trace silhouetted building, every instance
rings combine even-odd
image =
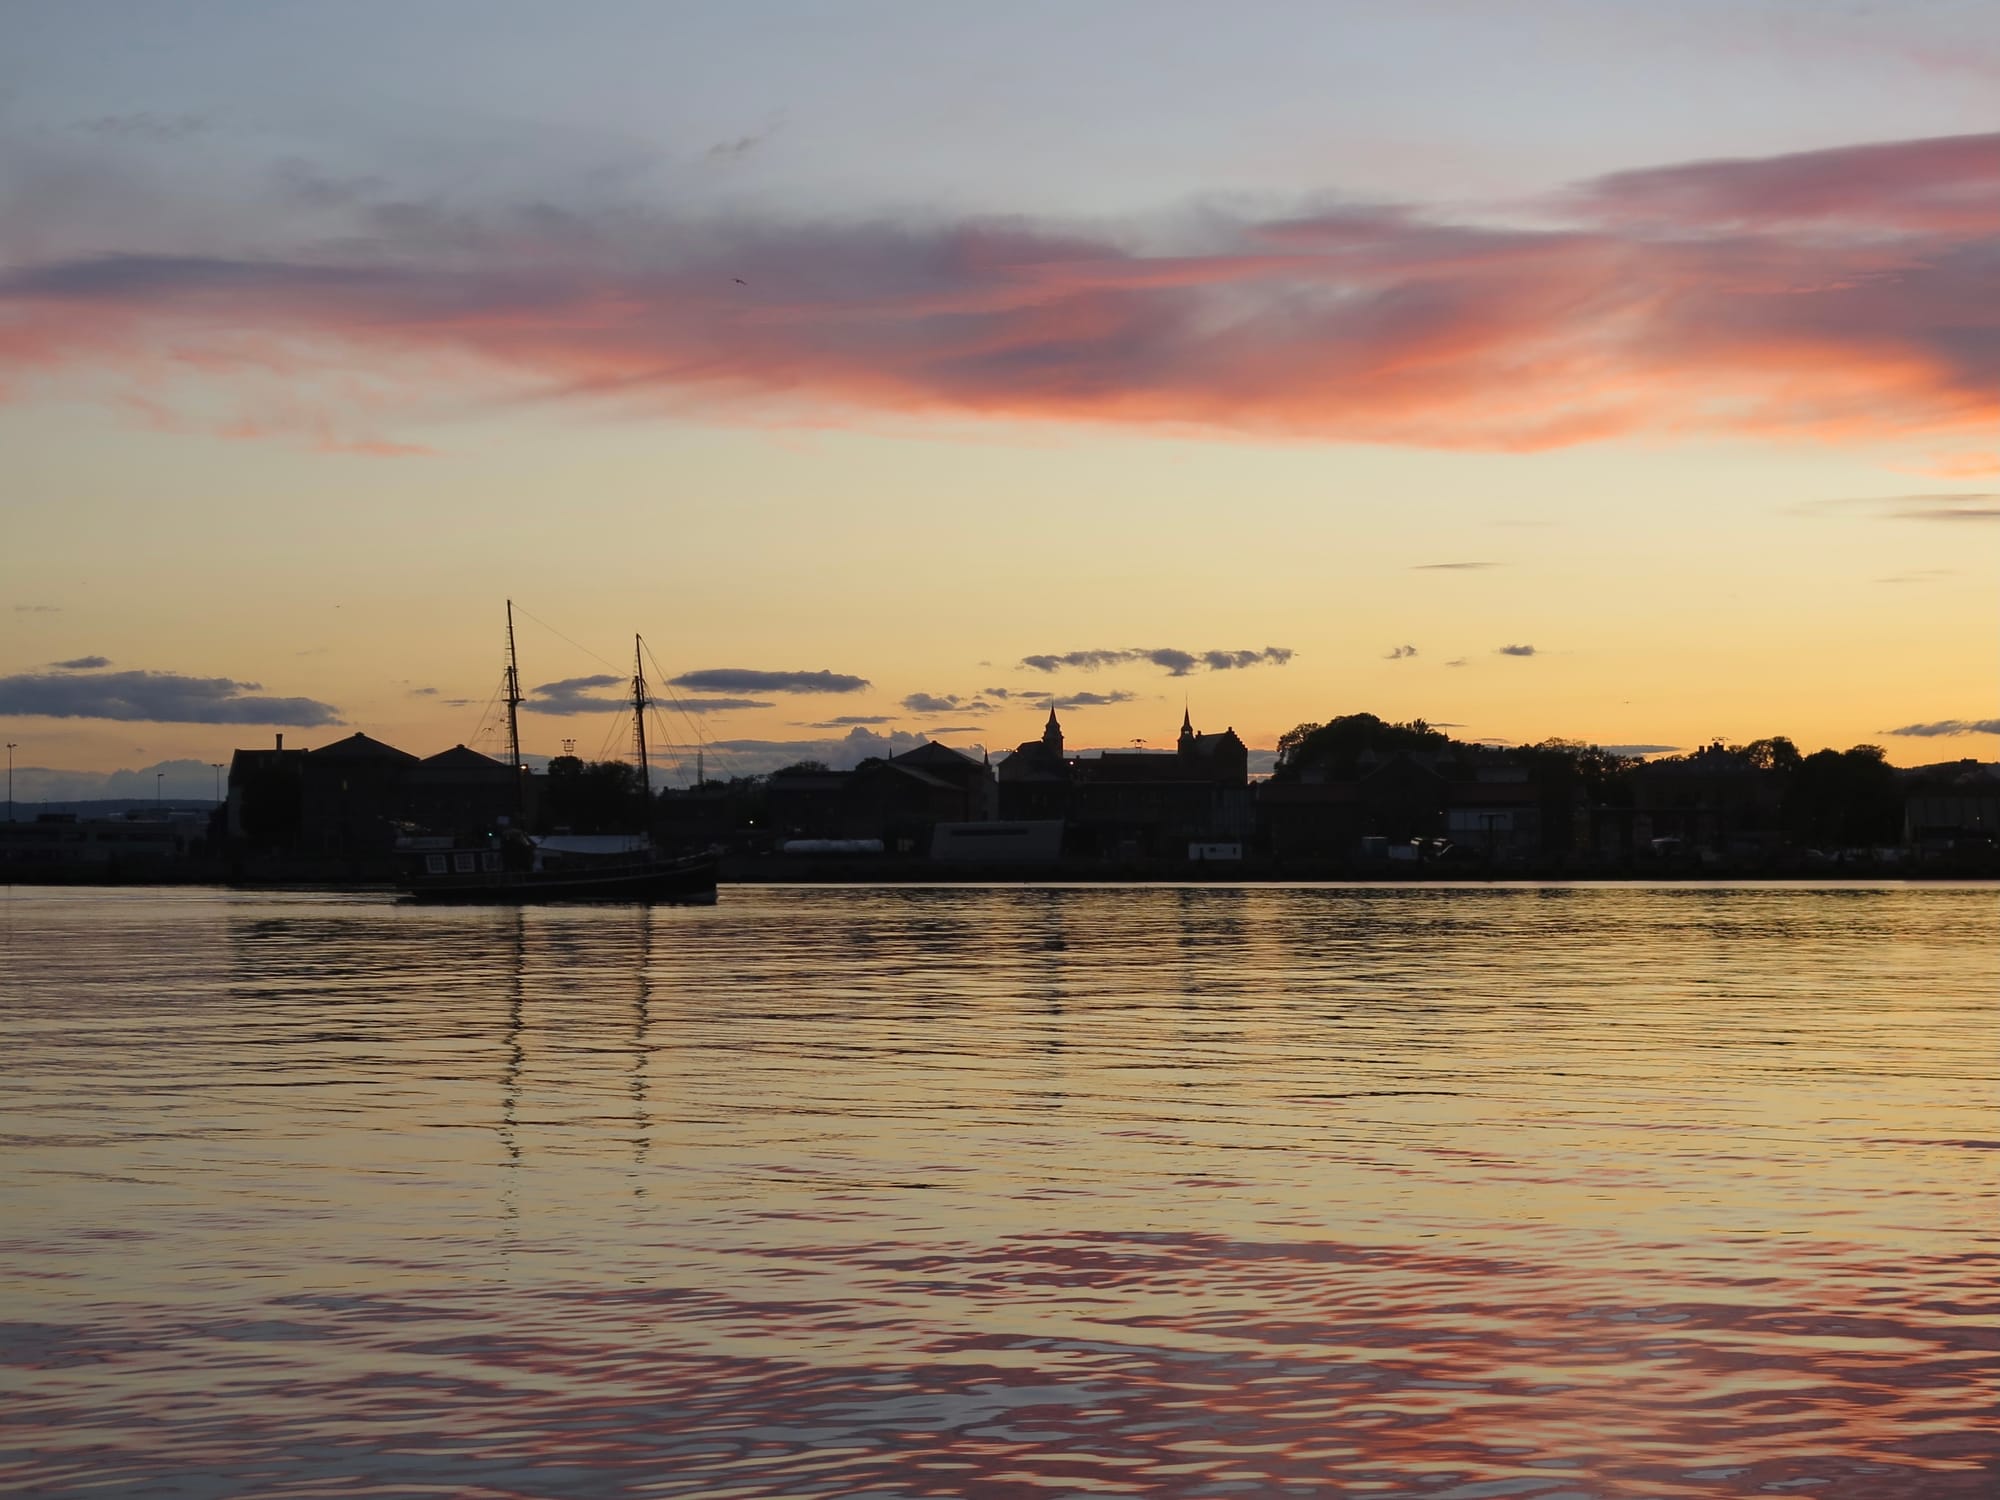
[[[981,762],[934,741],[886,759],[866,762],[851,772],[843,791],[845,836],[881,838],[890,851],[906,853],[927,851],[932,843],[932,831],[938,824],[983,821],[992,817],[995,802],[991,770]]]
[[[406,824],[439,834],[479,831],[517,814],[523,795],[532,797],[533,780],[525,777],[518,792],[512,768],[461,745],[424,760],[359,732],[313,750],[286,749],[280,734],[271,749],[237,749],[232,757],[223,825],[232,844],[248,852],[351,859],[387,855]]]
[[[394,825],[401,818],[406,774],[419,763],[415,756],[358,732],[308,753],[304,762],[300,844],[309,853],[352,857],[382,854],[392,849],[398,831]]]
[[[1500,765],[1476,768],[1471,778],[1448,781],[1443,831],[1451,843],[1495,864],[1521,863],[1568,850],[1574,818],[1572,808],[1581,793],[1553,794],[1533,783],[1526,768]]]
[[[1630,772],[1632,795],[1630,840],[1633,848],[1643,850],[1654,840],[1672,840],[1690,850],[1748,852],[1782,843],[1785,777],[1757,766],[1748,756],[1717,743],[1680,757],[1646,762]]]
[[[777,839],[847,838],[845,791],[851,773],[819,769],[811,770],[782,770],[771,774],[765,782],[765,810],[772,835]]]
[[[1090,756],[1067,757],[1060,723],[1052,706],[1041,740],[1022,743],[998,768],[999,812],[1004,821],[1064,821],[1071,827],[1077,852],[1119,858],[1184,857],[1189,844],[1241,840],[1251,829],[1247,747],[1231,728],[1217,734],[1199,734],[1186,713],[1174,752],[1106,751]]]
[[[1992,851],[2000,842],[2000,766],[1990,766],[1971,760],[1924,767],[1905,774],[1904,841],[1924,854]]]
[[[170,812],[162,815],[131,813],[115,818],[81,818],[72,813],[42,813],[30,821],[0,822],[0,869],[10,875],[52,877],[68,875],[126,877],[162,874],[204,847],[210,819],[204,814]]]
[[[940,823],[933,828],[929,853],[932,859],[944,863],[980,865],[1053,865],[1061,860],[1064,828],[1060,821],[993,821],[964,823]]]
[[[470,835],[494,828],[502,819],[515,820],[522,816],[528,777],[517,778],[511,766],[459,744],[404,769],[395,817],[437,834]]]
[[[1347,860],[1355,854],[1361,837],[1361,807],[1357,787],[1353,781],[1267,781],[1254,788],[1261,844],[1279,860]]]
[[[923,745],[890,757],[888,763],[897,767],[921,772],[951,787],[959,799],[958,809],[952,820],[969,822],[992,819],[998,810],[994,774],[989,764],[935,741],[930,741]]]
[[[1063,732],[1052,704],[1041,739],[1021,743],[997,768],[998,816],[1007,821],[1064,821],[1070,814],[1070,765],[1065,755]]]
[[[303,811],[305,750],[286,750],[283,733],[277,733],[272,749],[236,749],[229,770],[225,825],[229,839],[254,851],[294,850],[300,841]]]

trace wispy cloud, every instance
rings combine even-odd
[[[340,723],[336,708],[309,698],[261,696],[261,684],[222,678],[197,678],[169,672],[137,670],[111,673],[105,672],[22,674],[0,678],[0,713],[29,717],[78,718],[133,722],[279,725],[309,727]]]
[[[1538,654],[1537,647],[1531,644],[1507,644],[1496,649],[1496,654],[1513,657],[1532,657]]]
[[[1052,701],[1052,706],[1057,709],[1073,709],[1108,706],[1134,701],[1138,695],[1128,691],[1119,690],[1107,693],[1101,693],[1086,691],[1056,696]]]
[[[51,614],[61,612],[61,607],[44,604],[17,604],[12,607],[15,613],[40,614]]]
[[[1400,645],[1391,648],[1385,655],[1385,659],[1392,660],[1404,660],[1414,658],[1419,654],[1417,648],[1413,645]]]
[[[706,149],[703,155],[710,162],[724,164],[739,162],[764,146],[777,134],[782,124],[782,120],[775,120],[760,129],[744,135],[715,142]]]
[[[895,715],[841,715],[826,720],[808,723],[801,727],[824,729],[845,728],[859,726],[877,726],[895,722]]]
[[[1878,577],[1875,581],[1879,583],[1892,584],[1923,584],[1934,583],[1949,577],[1956,576],[1958,570],[1946,568],[1915,569],[1904,573]]]
[[[1411,566],[1413,571],[1466,571],[1490,569],[1498,565],[1489,561],[1450,561],[1416,565]]]
[[[1031,655],[1021,659],[1020,666],[1046,674],[1068,669],[1092,671],[1107,667],[1131,664],[1148,664],[1165,670],[1172,677],[1186,676],[1198,670],[1220,671],[1242,669],[1259,665],[1285,665],[1295,653],[1291,648],[1273,646],[1260,649],[1187,651],[1176,648],[1146,648],[1092,649],[1056,654]]]
[[[2000,492],[1944,492],[1858,497],[1808,502],[1800,508],[1807,513],[1834,514],[1840,513],[1863,514],[1885,519],[1931,522],[1987,522],[2000,520]]]
[[[775,671],[735,668],[718,668],[687,672],[671,679],[671,685],[700,692],[733,693],[837,694],[857,692],[871,686],[866,678],[827,671]]]
[[[1911,724],[1879,731],[1891,736],[1927,738],[1972,735],[2000,735],[2000,717],[1974,720],[1953,719]]]
[[[1449,668],[1461,668],[1466,667],[1469,663],[1469,659],[1463,657],[1448,660],[1443,664]]]
[[[1613,754],[1631,757],[1674,752],[1682,748],[1674,745],[1640,743],[1642,744],[1629,744],[1605,745],[1600,748]]]
[[[81,172],[35,201],[43,242],[94,247],[14,264],[0,279],[8,321],[0,378],[8,390],[121,375],[157,407],[189,375],[242,398],[247,415],[224,429],[379,452],[393,441],[351,429],[401,409],[450,369],[468,394],[565,393],[650,412],[701,404],[758,418],[772,412],[946,414],[1219,431],[1261,437],[1525,452],[1630,435],[1747,436],[1815,443],[1958,438],[1987,442],[2000,417],[2000,355],[1991,270],[2000,247],[2000,133],[1878,143],[1750,160],[1705,161],[1612,174],[1543,199],[1539,222],[1367,202],[1255,216],[1204,209],[1140,222],[1056,223],[936,215],[690,219],[624,202],[552,208],[539,196],[499,205],[356,189],[294,235],[280,203],[218,221],[213,236],[175,238]],[[723,160],[755,148],[749,135],[717,145]]]
[[[84,134],[126,141],[170,143],[204,131],[209,124],[206,116],[195,114],[162,115],[150,112],[134,112],[98,116],[76,122],[74,129]]]
[[[109,659],[100,655],[90,655],[52,663],[54,667],[65,670],[93,670],[108,667],[111,663]]]

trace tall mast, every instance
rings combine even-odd
[[[650,778],[645,732],[645,717],[648,704],[642,661],[642,641],[635,633],[635,669],[632,686],[635,721],[635,745],[642,790],[642,805],[646,816],[641,832],[651,833]]]
[[[507,662],[505,678],[510,763],[513,774],[517,811],[525,811],[525,792],[518,723],[518,707],[523,700],[520,690],[511,599],[506,602],[507,624]]]

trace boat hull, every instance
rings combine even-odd
[[[413,903],[508,904],[582,901],[711,903],[715,900],[718,862],[714,855],[704,854],[673,860],[653,860],[642,865],[555,871],[497,871],[413,878],[401,886],[402,899]]]

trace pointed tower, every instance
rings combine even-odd
[[[1180,753],[1186,755],[1192,751],[1196,737],[1191,721],[1190,711],[1184,703],[1183,723],[1180,728],[1177,746]]]
[[[1057,758],[1061,758],[1064,752],[1064,743],[1063,732],[1059,722],[1053,700],[1051,700],[1049,715],[1041,739],[1043,746]]]

